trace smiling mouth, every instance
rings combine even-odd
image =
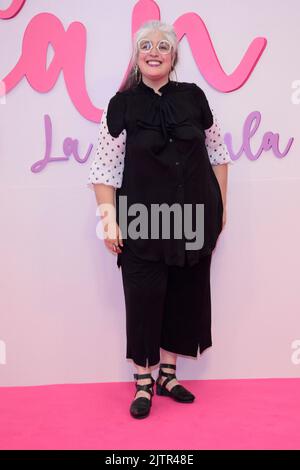
[[[147,65],[151,66],[152,67],[157,67],[161,65],[163,63],[160,61],[153,60],[150,60],[146,61]]]

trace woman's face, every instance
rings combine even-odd
[[[159,41],[166,38],[162,32],[158,31],[152,31],[152,32],[147,34],[147,35],[144,39],[149,39],[153,42],[153,47],[151,51],[147,52],[143,52],[139,51],[138,56],[137,64],[143,76],[145,76],[151,80],[155,79],[156,80],[161,79],[168,78],[171,69],[172,63],[172,54],[173,50],[166,54],[160,53],[155,46],[157,45]],[[158,65],[151,65],[147,63],[152,60],[156,60],[161,63]]]

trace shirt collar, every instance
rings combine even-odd
[[[139,81],[138,87],[140,90],[144,90],[147,92],[151,93],[158,94],[153,88],[145,84],[141,77],[140,83]],[[168,78],[168,82],[157,90],[163,94],[172,88],[172,87],[175,82],[169,79]]]

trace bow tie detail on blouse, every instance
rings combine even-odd
[[[192,127],[187,118],[180,120],[176,120],[176,111],[173,105],[167,98],[167,96],[155,96],[153,101],[145,114],[148,118],[137,119],[137,124],[140,128],[149,129],[159,132],[163,137],[162,141],[155,146],[154,152],[159,153],[168,143],[170,138],[174,137],[184,140],[189,140],[195,136],[195,132],[191,132]]]

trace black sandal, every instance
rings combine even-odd
[[[151,378],[151,383],[142,385],[136,382],[136,393],[141,390],[148,392],[150,395],[150,399],[143,397],[139,397],[133,400],[131,404],[130,409],[131,416],[138,419],[147,417],[149,415],[152,404],[152,398],[154,394],[153,388],[155,381],[150,373],[144,374],[136,374],[135,372],[134,377],[136,380],[148,378]]]
[[[167,373],[162,370],[162,368],[171,368],[176,370],[176,365],[170,364],[160,364],[159,375],[156,381],[156,391],[157,395],[164,396],[168,396],[172,398],[176,401],[184,403],[190,403],[194,401],[195,396],[184,387],[182,385],[178,384],[172,387],[170,391],[165,386],[173,379],[177,379],[175,373]],[[162,376],[167,377],[162,384],[158,382]]]

